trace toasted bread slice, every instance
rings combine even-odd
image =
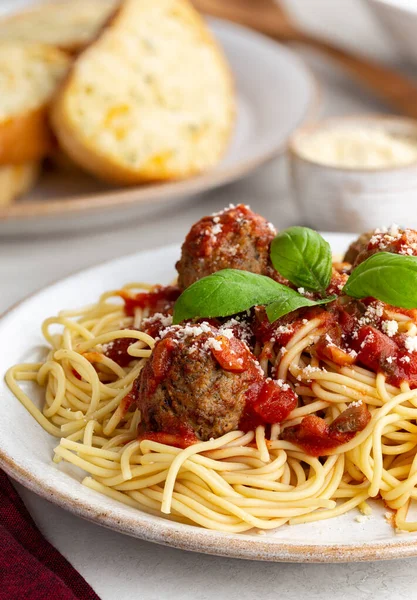
[[[17,165],[6,165],[0,167],[0,208],[12,203],[15,199],[28,192],[34,185],[37,179],[40,168],[40,164],[37,162],[30,162]]]
[[[54,47],[36,43],[4,42],[0,44],[0,165],[21,163],[40,159],[49,150],[51,139],[51,132],[49,127],[47,106],[58,84],[67,72],[70,62],[69,56]]]
[[[149,181],[184,178],[216,165],[228,144],[234,119],[234,103],[232,79],[223,55],[198,14],[186,0],[125,0],[111,21],[96,40],[78,57],[52,105],[52,120],[54,131],[63,149],[82,167],[105,180],[122,184],[132,184]]]
[[[44,2],[18,13],[0,19],[0,41],[34,41],[52,45],[72,53],[77,52],[93,39],[118,5],[119,0],[67,0],[58,2]]]

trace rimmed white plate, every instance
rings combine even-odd
[[[52,450],[57,441],[42,429],[1,381],[0,386],[1,411],[0,428],[0,465],[6,472],[31,490],[77,515],[120,532],[149,541],[193,551],[232,557],[273,561],[318,562],[344,562],[383,559],[417,555],[417,534],[397,534],[384,517],[385,509],[381,504],[374,503],[372,516],[364,522],[356,522],[357,511],[332,520],[281,528],[265,534],[226,534],[167,521],[121,504],[81,485],[80,476],[73,471],[58,466],[51,461]],[[39,359],[43,342],[40,332],[41,322],[61,309],[75,307],[94,301],[102,291],[114,288],[133,280],[167,283],[173,278],[175,261],[179,254],[179,246],[168,246],[155,251],[135,254],[81,272],[46,288],[9,310],[0,321],[0,363],[5,370],[14,363]],[[336,253],[343,252],[353,236],[330,233],[327,237]]]
[[[116,188],[99,182],[88,175],[53,171],[44,174],[35,191],[26,198],[0,210],[0,234],[44,233],[109,225],[143,216],[161,207],[173,206],[184,197],[206,191],[241,178],[269,159],[285,150],[287,141],[292,132],[315,113],[318,105],[318,94],[317,85],[311,73],[299,57],[291,50],[243,27],[219,20],[209,19],[210,27],[224,49],[235,79],[237,102],[237,118],[234,135],[225,157],[216,168],[200,176],[177,182],[126,188]]]

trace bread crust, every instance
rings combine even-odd
[[[40,163],[35,161],[16,165],[5,165],[0,167],[0,207],[7,206],[19,197],[32,189],[36,182],[40,169]]]
[[[137,168],[128,167],[123,162],[93,143],[84,133],[71,118],[69,105],[77,83],[77,67],[84,57],[82,53],[79,58],[75,61],[68,75],[55,96],[50,113],[52,126],[61,146],[71,159],[83,168],[101,179],[113,183],[125,185],[131,185],[159,181],[167,181],[188,178],[205,170],[214,164],[209,164],[201,166],[190,164],[181,169],[168,167],[156,158],[143,163]],[[218,162],[225,151],[234,126],[235,111],[233,99],[234,95],[234,86],[232,76],[229,68],[221,50],[198,14],[186,0],[173,0],[172,4],[184,20],[189,22],[190,26],[198,30],[200,37],[213,53],[213,60],[217,61],[218,68],[228,87],[230,108],[227,126],[217,140],[220,148],[216,162]],[[98,52],[102,35],[112,28],[119,28],[124,6],[130,0],[125,0],[109,21],[107,26],[89,47],[86,52],[93,53],[98,45]]]
[[[83,5],[91,5],[95,10],[101,6],[105,9],[105,18],[103,24],[99,18],[96,23],[92,24],[91,35],[87,40],[85,34],[81,35],[77,31],[72,38],[65,41],[59,40],[55,43],[47,39],[40,33],[38,37],[31,33],[30,40],[32,41],[51,45],[71,55],[76,55],[86,47],[96,36],[101,27],[106,24],[106,20],[112,16],[112,12],[117,10],[117,5],[119,0],[82,0]],[[37,3],[35,6],[30,6],[16,13],[0,18],[0,26],[9,29],[16,23],[25,21],[28,22],[35,16],[55,9],[59,4],[68,5],[71,11],[75,10],[72,0],[45,0]],[[2,38],[0,32],[0,41],[20,40],[25,41],[24,36],[17,36],[15,39],[13,36]],[[110,10],[110,17],[106,16]]]
[[[2,54],[2,88],[0,92],[3,103],[0,120],[0,165],[20,164],[39,160],[49,152],[53,143],[53,135],[49,121],[49,102],[59,82],[65,75],[70,63],[69,56],[55,47],[37,43],[1,42],[0,47]]]
[[[45,105],[36,110],[0,121],[0,165],[19,164],[29,161],[39,160],[49,152],[52,146],[52,142],[53,138],[48,119],[48,110]]]

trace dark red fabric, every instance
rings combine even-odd
[[[0,470],[0,600],[44,600],[53,598],[57,600],[99,600],[99,598],[88,584],[72,566],[43,536],[39,531],[22,501],[6,475]]]

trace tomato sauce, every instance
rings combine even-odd
[[[252,405],[253,411],[266,423],[270,424],[279,423],[287,419],[292,410],[296,408],[298,399],[295,393],[288,384],[282,384],[268,378],[264,383],[256,400]]]
[[[107,344],[104,350],[104,354],[123,368],[128,366],[132,360],[135,360],[135,357],[131,356],[128,352],[129,346],[138,341],[138,340],[134,338],[119,338],[112,341]]]
[[[255,316],[253,324],[253,329],[256,340],[262,345],[271,341],[275,343],[279,346],[285,346],[299,330],[305,325],[307,321],[320,316],[323,321],[332,320],[332,315],[320,307],[316,307],[300,309],[288,314],[272,323],[270,323],[263,307],[257,307],[255,311]]]
[[[171,367],[173,359],[173,352],[175,348],[175,342],[171,337],[166,337],[155,345],[150,359],[151,361],[152,368],[148,370],[149,375],[147,379],[148,385],[148,394],[152,395],[160,383],[167,377]]]
[[[314,348],[316,355],[321,359],[327,359],[340,366],[352,365],[356,359],[356,353],[346,351],[343,347],[344,343],[343,336],[344,335],[342,327],[335,323],[328,331],[320,337]]]
[[[151,314],[158,312],[161,312],[166,314],[172,311],[173,307],[181,292],[177,286],[155,286],[150,292],[142,292],[131,296],[127,291],[123,290],[119,291],[118,294],[125,302],[125,313],[129,316],[134,316],[135,309],[139,308],[143,309],[148,308]]]
[[[367,408],[363,403],[358,406],[351,406],[342,413],[329,425],[320,417],[313,415],[309,415],[303,418],[300,424],[284,429],[279,438],[291,442],[300,447],[308,454],[316,457],[325,455],[337,447],[350,441],[356,434],[364,429],[371,419],[371,415]]]
[[[253,358],[251,354],[243,343],[235,337],[230,338],[230,339],[223,335],[219,335],[214,339],[220,346],[219,348],[215,347],[211,347],[212,354],[221,367],[226,371],[237,373],[242,373],[248,369],[250,360]]]
[[[251,431],[260,425],[279,423],[287,419],[292,410],[297,406],[298,397],[293,390],[289,386],[270,379],[258,379],[249,389],[246,394],[246,399],[245,408],[238,427],[244,431]]]
[[[412,389],[417,388],[417,353],[409,353],[400,346],[404,339],[400,334],[392,338],[372,327],[362,327],[358,333],[358,337],[356,342],[358,346],[358,362],[359,362],[376,373],[382,372],[387,378],[387,382],[398,387],[404,381],[408,382]]]
[[[132,389],[132,391],[123,398],[120,404],[120,409],[123,416],[125,416],[131,407],[136,401],[136,395],[134,389]]]
[[[181,424],[177,424],[170,432],[149,432],[140,433],[138,437],[139,440],[151,440],[159,443],[176,447],[182,449],[184,449],[194,444],[200,442],[191,428],[187,428]]]
[[[226,246],[232,234],[240,235],[242,225],[242,221],[246,219],[250,221],[251,230],[251,234],[256,241],[258,249],[262,248],[267,251],[268,247],[274,236],[274,232],[266,228],[267,224],[266,220],[262,217],[252,212],[250,208],[244,205],[239,205],[216,216],[208,216],[203,218],[192,227],[185,240],[184,245],[188,254],[196,258],[205,258],[210,257],[213,251],[218,248]]]

